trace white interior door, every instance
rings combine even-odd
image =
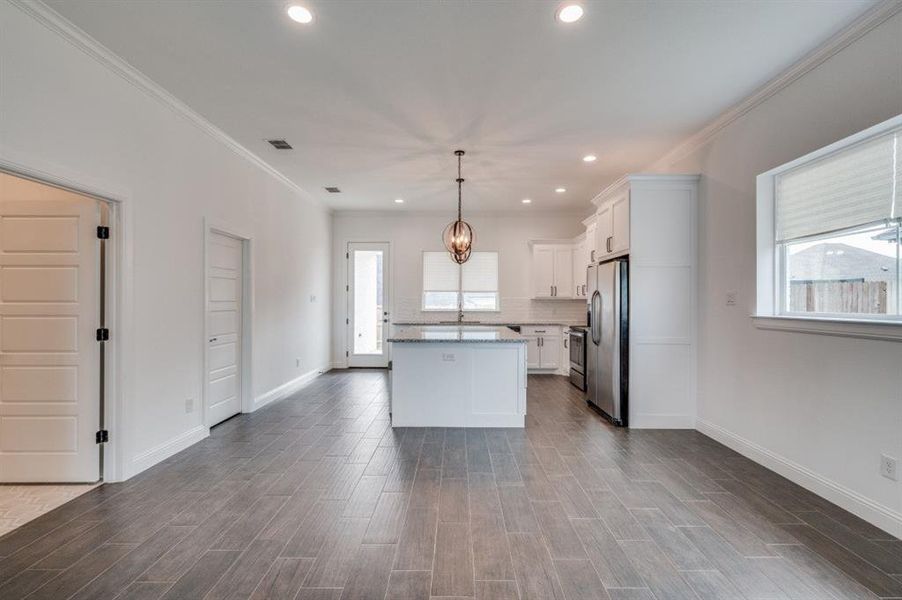
[[[98,227],[104,207],[96,200],[31,181],[0,173],[0,482],[89,482],[99,480],[99,448],[94,439],[99,426],[100,351],[96,336],[99,320],[100,279]]]
[[[389,244],[384,242],[378,243],[349,243],[347,255],[348,265],[348,329],[349,333],[348,366],[353,367],[388,367],[389,355],[387,340],[389,326],[390,288],[390,273]]]
[[[208,238],[207,291],[207,373],[205,398],[206,406],[206,425],[212,426],[240,412],[242,401],[241,394],[242,384],[241,379],[243,260],[243,244],[241,240],[218,232],[211,231]]]

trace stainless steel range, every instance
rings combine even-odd
[[[586,346],[587,332],[585,328],[577,328],[571,327],[569,331],[569,378],[571,383],[580,390],[586,391]]]

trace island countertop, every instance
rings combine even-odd
[[[426,325],[421,326],[395,326],[392,330],[387,342],[402,343],[526,343],[527,339],[519,334],[505,327],[487,326]]]

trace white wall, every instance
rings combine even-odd
[[[422,252],[443,250],[441,232],[454,216],[453,199],[449,199],[448,213],[386,212],[365,213],[337,212],[333,215],[333,366],[345,365],[347,301],[345,286],[347,279],[345,254],[348,242],[391,242],[392,266],[392,321],[433,320],[456,318],[456,313],[421,312]],[[565,323],[585,323],[585,300],[557,301],[531,301],[531,252],[527,243],[530,239],[569,239],[582,232],[581,217],[575,214],[531,213],[526,208],[523,215],[465,214],[465,219],[476,229],[476,249],[499,252],[499,284],[501,295],[501,311],[497,313],[468,313],[467,319],[490,321],[546,320]]]
[[[126,358],[122,430],[110,432],[116,441],[124,442],[120,475],[126,477],[207,433],[201,422],[203,331],[203,231],[205,218],[239,227],[254,236],[255,307],[253,359],[254,393],[257,397],[304,374],[328,367],[329,359],[330,263],[330,219],[327,211],[238,153],[168,105],[149,94],[16,7],[0,2],[0,163],[39,172],[124,200],[129,222],[132,264],[125,266],[132,280],[133,304],[125,307],[134,316],[133,330],[121,340]],[[195,398],[196,411],[186,414],[185,399]]]
[[[902,536],[902,484],[880,477],[878,469],[881,452],[902,460],[902,343],[757,330],[749,317],[755,310],[756,257],[755,236],[755,177],[760,173],[901,113],[902,105],[902,14],[897,14],[725,128],[717,137],[687,158],[666,166],[672,172],[700,172],[702,176],[699,215],[699,252],[700,350],[698,427],[896,534]],[[726,306],[726,293],[738,292],[737,306]]]

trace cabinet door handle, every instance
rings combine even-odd
[[[550,296],[553,296],[553,286],[550,286]]]
[[[606,239],[606,251],[611,253],[612,249],[612,242],[613,236],[611,236]]]
[[[576,287],[575,295],[578,296],[580,295],[580,287],[578,284]]]
[[[590,253],[590,261],[593,262],[594,262],[595,258],[595,251],[593,248]]]

